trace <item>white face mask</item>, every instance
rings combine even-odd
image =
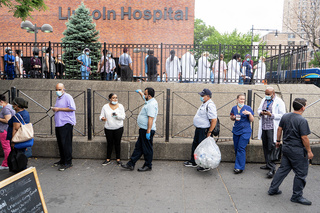
[[[61,57],[58,57],[59,60],[61,60]]]
[[[119,102],[117,101],[112,101],[111,103],[114,105],[115,105]]]

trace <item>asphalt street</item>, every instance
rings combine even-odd
[[[57,159],[44,158],[40,159],[32,158],[27,165],[36,167],[44,197],[49,213],[98,213],[102,212],[129,213],[139,213],[143,212],[158,213],[225,212],[239,212],[243,213],[252,212],[319,212],[320,206],[320,186],[319,182],[320,172],[320,166],[310,165],[304,196],[314,203],[310,206],[306,206],[290,202],[294,174],[291,172],[280,187],[283,194],[270,197],[267,193],[271,180],[266,178],[267,171],[259,169],[262,164],[247,164],[245,172],[237,175],[233,174],[233,163],[221,163],[218,168],[204,173],[197,172],[195,168],[184,167],[182,161],[153,161],[153,171],[141,173],[136,169],[143,164],[139,160],[134,171],[128,171],[116,165],[115,160],[111,165],[101,166],[102,160],[84,160],[74,159],[72,168],[62,172],[52,165]],[[6,171],[0,171],[0,180],[3,180],[13,174]]]

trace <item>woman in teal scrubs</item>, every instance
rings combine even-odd
[[[250,106],[245,105],[245,95],[240,93],[237,97],[237,105],[233,107],[230,113],[230,119],[235,122],[233,128],[233,135],[234,147],[236,158],[234,170],[234,173],[237,174],[242,173],[245,168],[246,156],[246,147],[250,139],[250,138],[252,131],[250,124],[254,119],[254,113]]]

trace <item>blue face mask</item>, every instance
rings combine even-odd
[[[267,96],[266,94],[265,99],[267,100],[271,100],[273,98],[271,96]]]
[[[59,97],[62,96],[63,92],[62,94],[62,91],[56,91],[56,95]]]
[[[86,55],[89,55],[89,52],[86,52]]]
[[[21,58],[23,56],[22,52],[21,54]]]
[[[245,105],[243,104],[238,103],[239,108],[241,108]]]
[[[250,58],[247,58],[247,61],[250,61]]]
[[[0,105],[0,109],[4,108],[2,107],[4,106]]]
[[[200,96],[200,101],[203,102],[204,102],[204,97]]]
[[[38,58],[38,55],[35,55],[35,58]]]
[[[115,105],[119,102],[115,101],[110,102],[114,105]]]

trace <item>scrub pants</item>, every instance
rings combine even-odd
[[[234,148],[236,157],[235,164],[234,168],[237,169],[243,170],[245,169],[246,157],[246,147],[250,139],[251,133],[244,133],[246,134],[238,135],[233,134],[233,136]]]
[[[266,165],[271,171],[275,171],[276,169],[276,165],[274,161],[271,161],[269,160],[271,152],[275,145],[274,142],[274,131],[273,129],[271,130],[262,130],[262,134],[261,139],[262,139],[263,149]]]
[[[82,79],[83,80],[89,80],[89,72],[85,71],[81,71]]]
[[[151,129],[150,140],[147,140],[146,138],[146,134],[147,130],[139,128],[139,136],[137,141],[135,145],[135,148],[129,162],[127,164],[130,166],[135,166],[136,162],[140,159],[143,154],[145,162],[143,166],[143,167],[146,166],[150,168],[152,168],[153,150],[153,137],[155,133],[155,131]]]
[[[5,129],[4,132],[0,133],[0,139],[2,147],[4,154],[4,159],[1,165],[1,166],[6,167],[8,167],[7,160],[8,157],[11,151],[10,141],[8,140],[6,140],[7,135],[7,131]]]
[[[192,145],[191,158],[190,162],[193,164],[197,164],[195,162],[194,156],[194,152],[197,147],[206,137],[206,133],[208,128],[196,128],[194,137]]]
[[[274,177],[272,181],[269,189],[269,193],[274,193],[278,191],[280,186],[282,182],[286,177],[292,169],[295,174],[293,185],[293,192],[292,199],[297,199],[303,195],[303,190],[306,184],[306,179],[308,172],[308,165],[309,167],[307,151],[306,152],[305,148],[287,146],[283,145],[282,149],[283,153],[283,156],[281,160],[281,164]]]

